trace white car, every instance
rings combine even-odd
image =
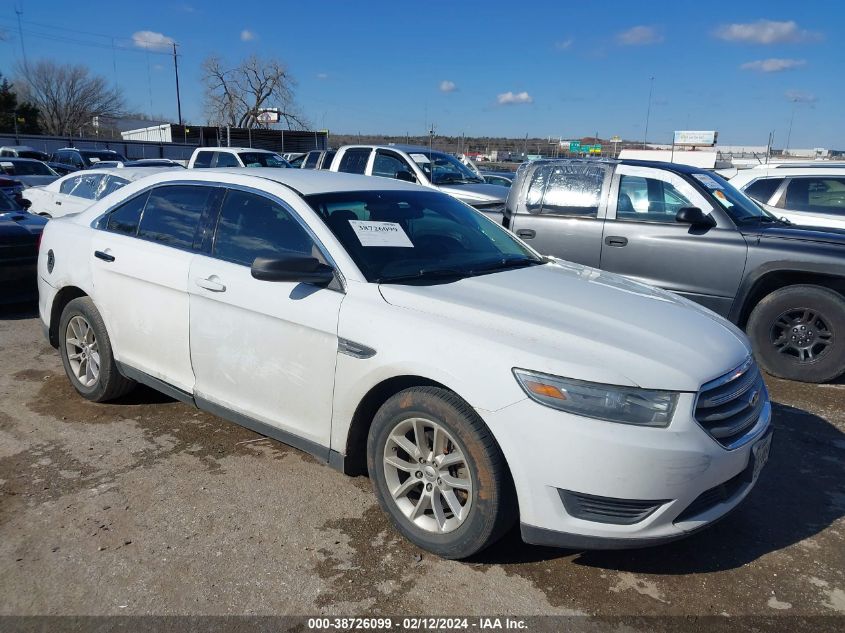
[[[291,168],[290,164],[283,158],[278,153],[262,149],[241,147],[204,147],[195,149],[188,163],[188,168],[230,168],[241,167],[258,168],[262,167],[277,168]]]
[[[138,382],[306,451],[346,473],[369,473],[377,499],[398,530],[414,543],[443,557],[465,558],[494,542],[518,519],[526,542],[592,549],[650,545],[682,537],[717,520],[738,505],[754,486],[769,451],[771,403],[745,336],[725,319],[678,296],[600,270],[542,257],[509,232],[451,196],[400,181],[305,170],[254,169],[163,173],[132,183],[78,215],[49,222],[43,232],[38,263],[40,314],[49,342],[58,349],[71,384],[85,398],[100,402],[118,397]]]
[[[28,210],[32,213],[53,218],[81,212],[102,198],[131,182],[153,174],[171,170],[171,168],[128,167],[122,168],[87,169],[73,172],[42,187],[33,187],[23,190],[23,198],[30,201],[31,205]]]
[[[740,171],[729,182],[741,190],[775,216],[785,218],[796,225],[845,229],[845,165],[835,163],[831,165],[762,166]]]

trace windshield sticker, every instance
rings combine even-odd
[[[403,229],[398,223],[373,221],[348,220],[362,246],[367,247],[412,247],[414,246]]]
[[[91,163],[95,163],[100,162],[100,158],[92,156],[88,158]]]
[[[734,205],[726,196],[721,189],[713,191],[713,194],[719,201],[724,207],[729,208],[733,207]]]
[[[415,153],[409,154],[415,163],[422,164],[429,163],[431,162],[428,157],[423,154]]]
[[[692,176],[698,180],[702,184],[709,189],[714,190],[720,190],[724,188],[720,185],[715,179],[713,179],[710,175],[701,173],[693,173]]]

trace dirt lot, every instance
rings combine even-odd
[[[369,614],[436,615],[440,614],[737,615],[845,615],[845,384],[814,386],[768,380],[775,404],[775,435],[770,462],[754,492],[739,510],[709,530],[676,544],[630,552],[580,553],[525,546],[514,533],[477,560],[466,563],[443,561],[418,550],[394,534],[376,505],[366,478],[347,478],[297,451],[143,388],[117,404],[93,405],[73,393],[62,371],[58,354],[43,340],[39,322],[32,310],[0,312],[0,614]]]

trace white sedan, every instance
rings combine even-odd
[[[397,180],[303,170],[257,169],[164,172],[132,183],[78,215],[50,221],[43,232],[38,264],[41,318],[50,343],[58,348],[70,383],[82,397],[98,402],[118,398],[139,382],[310,453],[348,474],[369,474],[378,501],[397,529],[417,545],[445,557],[463,558],[484,549],[518,521],[526,542],[591,549],[652,545],[684,536],[721,518],[743,500],[755,484],[769,453],[771,404],[744,334],[714,313],[667,292],[591,268],[542,257],[504,229],[452,196]]]
[[[48,217],[58,217],[83,211],[101,198],[131,182],[149,175],[169,170],[169,168],[119,168],[90,169],[73,172],[45,186],[24,189],[23,198],[30,201],[31,205],[28,210],[32,213]]]

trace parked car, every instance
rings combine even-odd
[[[399,145],[348,145],[338,149],[330,167],[331,171],[392,178],[417,183],[423,186],[445,192],[484,212],[501,216],[508,190],[502,186],[488,184],[452,155],[422,147]]]
[[[0,157],[7,157],[26,158],[38,160],[44,162],[48,161],[50,157],[47,153],[36,150],[30,146],[20,145],[13,146],[4,146],[0,147]]]
[[[301,168],[302,164],[304,161],[307,154],[305,153],[295,153],[292,158],[286,158],[291,167],[296,168]],[[284,156],[288,156],[287,154]]]
[[[69,147],[60,149],[53,153],[50,158],[49,164],[57,173],[60,170],[67,173],[96,166],[99,161],[126,161],[127,159],[118,152],[111,150],[88,150]]]
[[[299,167],[305,169],[328,170],[330,167],[333,159],[337,152],[334,150],[314,150],[307,153]]]
[[[0,176],[0,192],[1,192],[12,199],[20,206],[25,208],[28,203],[22,196],[24,185],[19,181],[13,178]]]
[[[257,167],[288,168],[292,166],[278,154],[267,150],[253,148],[233,147],[214,147],[212,148],[199,148],[194,151],[188,163],[188,168],[202,168]]]
[[[757,168],[741,171],[730,180],[731,184],[762,205],[764,209],[778,217],[782,217],[797,225],[845,229],[845,164],[838,167],[792,167]]]
[[[26,212],[16,201],[0,191],[0,304],[22,303],[35,300],[38,296],[36,268],[38,243],[44,226],[48,220]]]
[[[99,169],[108,168],[145,167],[160,167],[185,168],[185,165],[170,159],[136,159],[138,160],[116,161],[102,161],[96,165]]]
[[[47,217],[57,217],[80,212],[105,196],[131,182],[161,171],[176,171],[169,168],[136,168],[92,169],[69,174],[44,187],[29,188],[24,191],[23,196],[31,205],[29,211]]]
[[[99,402],[119,397],[138,382],[309,452],[346,473],[369,473],[379,503],[398,530],[419,546],[448,558],[466,558],[495,541],[518,519],[526,542],[588,549],[651,545],[685,536],[734,510],[755,484],[769,451],[771,405],[745,336],[729,322],[673,294],[610,273],[542,257],[509,232],[451,196],[397,180],[303,170],[255,169],[159,173],[132,183],[78,215],[49,221],[42,241],[39,261],[40,313],[50,343],[58,349],[71,385],[82,397]]]
[[[59,178],[59,175],[43,162],[38,160],[26,158],[16,158],[4,157],[0,159],[0,170],[4,174],[16,180],[22,184],[24,188],[42,186],[47,185]]]
[[[508,187],[512,185],[514,175],[514,172],[495,172],[483,170],[480,170],[479,173],[486,183]]]
[[[520,166],[508,200],[504,224],[542,253],[614,272],[675,292],[707,307],[748,331],[759,363],[772,375],[809,382],[825,382],[845,373],[845,233],[792,226],[765,211],[716,173],[678,164],[628,160],[564,159],[537,161]]]

